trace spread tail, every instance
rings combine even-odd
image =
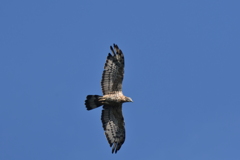
[[[85,103],[87,110],[91,110],[100,106],[103,105],[102,102],[99,101],[99,99],[103,96],[95,95],[88,95],[86,98]]]

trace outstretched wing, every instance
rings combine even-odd
[[[107,58],[102,76],[101,87],[102,85],[102,91],[104,95],[109,94],[113,94],[118,91],[122,91],[122,84],[124,72],[124,56],[122,52],[118,47],[118,46],[114,44],[114,46],[113,44],[114,50],[111,45],[110,48],[112,52],[112,54],[109,53],[108,57]]]
[[[105,105],[103,107],[102,114],[101,118],[102,122],[106,137],[110,145],[111,148],[112,146],[112,153],[117,153],[117,152],[121,147],[125,140],[125,134],[124,119],[122,113],[122,104],[119,104],[115,106],[111,106]]]

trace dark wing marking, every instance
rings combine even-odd
[[[122,113],[122,104],[119,104],[115,106],[110,106],[104,105],[103,107],[102,114],[101,118],[102,122],[106,137],[110,145],[111,148],[112,146],[112,153],[117,153],[117,152],[121,147],[125,140],[125,127],[124,119]]]
[[[114,50],[111,45],[110,48],[112,52],[112,54],[109,53],[108,57],[107,55],[107,58],[102,76],[102,80],[101,83],[103,95],[109,94],[113,94],[118,91],[122,91],[122,84],[124,73],[124,56],[122,52],[118,47],[118,46],[114,44]]]

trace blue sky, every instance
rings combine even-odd
[[[0,160],[14,160],[18,159],[31,160],[55,159],[59,160],[100,159],[113,159],[163,160],[240,160],[240,126],[240,73],[240,40],[239,1],[212,0],[156,1],[97,1],[75,0],[71,1],[53,0],[32,1],[28,0],[18,1],[10,1],[2,0],[0,7],[0,72],[1,76],[0,93],[0,151]],[[100,119],[101,113],[100,108],[88,112],[83,104],[87,94],[101,94],[100,82],[104,64],[110,47],[113,43],[117,43],[125,55],[125,74],[123,86],[123,91],[126,96],[130,96],[135,103],[124,103],[123,110],[126,126],[126,140],[121,149],[116,155],[111,155],[111,150],[104,135]]]

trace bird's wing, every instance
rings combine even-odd
[[[112,146],[112,153],[117,153],[117,152],[121,147],[125,140],[125,126],[124,119],[122,113],[122,105],[120,102],[120,104],[113,106],[104,105],[103,107],[102,114],[101,118],[102,122],[106,137],[110,145],[111,148]]]
[[[124,73],[124,56],[122,52],[118,47],[118,46],[114,44],[113,47],[111,45],[110,47],[112,54],[109,53],[107,57],[106,64],[105,62],[104,70],[102,75],[102,79],[101,83],[103,95],[109,94],[113,94],[120,91],[121,93],[122,91],[122,84]],[[113,48],[114,46],[114,50]]]

